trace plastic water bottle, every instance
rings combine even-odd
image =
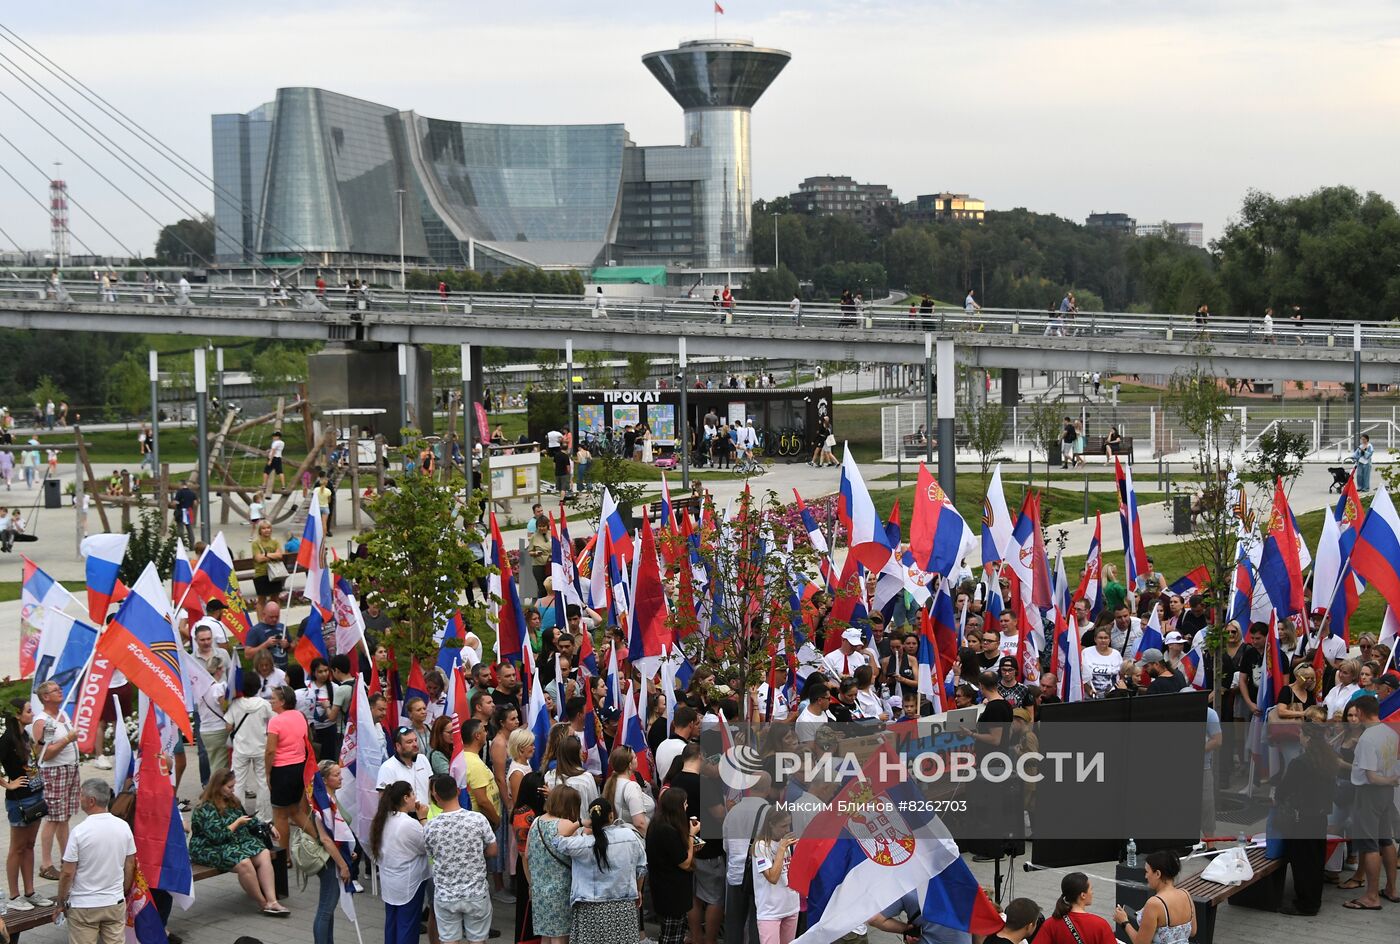
[[[1238,835],[1237,840],[1240,848],[1246,848],[1249,843],[1246,833],[1242,830]]]
[[[1138,866],[1137,851],[1137,847],[1134,838],[1129,838],[1126,849],[1125,865],[1130,868],[1134,868]]]

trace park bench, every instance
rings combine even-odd
[[[902,448],[904,459],[916,459],[925,458],[928,440],[916,434],[910,434],[902,437]]]
[[[21,932],[52,924],[56,911],[56,906],[48,906],[25,912],[8,912],[3,916],[12,941],[18,941]],[[223,874],[222,870],[207,866],[193,865],[193,880],[197,882]]]
[[[1086,447],[1084,455],[1088,457],[1095,456],[1104,456],[1106,447],[1106,436],[1086,437]],[[1125,457],[1131,466],[1134,453],[1133,437],[1124,435],[1114,449],[1115,455]]]
[[[686,495],[687,496],[672,499],[672,505],[673,513],[678,517],[684,510],[693,522],[698,520],[701,509],[701,501],[698,496]],[[646,512],[649,521],[659,522],[662,512],[662,502],[655,502],[647,505]]]
[[[1282,904],[1285,874],[1282,861],[1266,858],[1264,847],[1249,847],[1248,857],[1254,875],[1250,881],[1235,885],[1222,885],[1202,878],[1199,873],[1178,883],[1177,887],[1191,895],[1195,903],[1198,922],[1198,932],[1193,940],[1198,944],[1211,944],[1219,905],[1227,901],[1233,905],[1276,912]]]

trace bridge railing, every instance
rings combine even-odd
[[[936,307],[926,311],[907,305],[804,302],[795,314],[788,303],[743,301],[728,308],[703,298],[635,298],[604,295],[601,306],[596,296],[472,292],[441,295],[435,291],[405,291],[376,288],[363,293],[329,285],[322,294],[303,284],[277,292],[265,286],[201,284],[191,286],[188,304],[203,307],[329,309],[329,313],[367,311],[392,314],[433,316],[500,314],[514,318],[533,317],[565,321],[604,320],[679,327],[706,324],[788,331],[805,328],[901,335],[920,341],[924,332],[1016,338],[1019,343],[1104,343],[1126,347],[1147,342],[1195,343],[1205,347],[1220,343],[1344,350],[1352,346],[1352,324],[1280,320],[1267,332],[1261,320],[1213,316],[1202,322],[1192,315],[1112,312],[1061,312],[1018,309]],[[106,299],[99,283],[84,281],[65,282],[63,304],[180,304],[178,289],[168,283],[163,291],[137,283],[121,283],[109,289]],[[1400,327],[1379,323],[1361,323],[1362,349],[1400,349]],[[0,298],[47,300],[49,293],[43,280],[0,279]]]

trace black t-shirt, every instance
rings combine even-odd
[[[1174,669],[1170,675],[1155,677],[1149,684],[1146,690],[1146,694],[1150,695],[1166,693],[1177,693],[1187,687],[1187,683],[1180,671]]]
[[[197,501],[197,494],[191,489],[187,487],[180,487],[173,496],[179,510],[184,510],[193,506]]]
[[[497,711],[506,706],[513,706],[519,711],[521,707],[518,692],[514,693],[508,693],[499,689],[492,689],[491,694],[494,705]]]
[[[684,916],[693,905],[693,872],[679,868],[688,855],[688,837],[682,837],[667,823],[653,820],[645,838],[649,883],[656,912],[661,917],[678,918]]]
[[[1258,679],[1255,674],[1263,668],[1263,654],[1252,646],[1246,645],[1238,652],[1237,669],[1243,676],[1251,700],[1257,704],[1258,696]]]
[[[554,458],[555,476],[564,476],[569,473],[570,465],[570,459],[568,453],[561,448],[555,451]]]
[[[6,781],[13,781],[37,773],[37,768],[33,763],[33,750],[29,745],[29,737],[23,738],[25,747],[17,747],[17,741],[8,736],[0,739],[0,763],[3,767]],[[20,788],[6,790],[6,799],[16,801],[34,796],[38,792],[28,786]]]
[[[981,755],[1005,749],[1009,745],[1010,735],[1009,726],[1014,719],[1013,707],[1006,699],[997,698],[986,702],[979,719],[979,724],[985,732],[989,732],[993,729],[988,726],[995,724],[1006,725],[1000,746],[981,742],[977,742],[977,753]]]
[[[687,797],[687,816],[698,818],[701,824],[701,837],[705,843],[696,854],[695,859],[715,859],[724,855],[724,848],[722,840],[722,821],[702,805],[700,774],[695,772],[679,771],[672,778],[671,789],[683,789]]]
[[[664,715],[652,722],[647,732],[646,741],[654,757],[660,745],[669,735],[667,729],[667,720]]]
[[[1208,620],[1207,616],[1203,614],[1199,616],[1187,609],[1178,619],[1178,630],[1189,640],[1200,630],[1206,628]]]

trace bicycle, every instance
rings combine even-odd
[[[758,461],[751,452],[739,458],[736,458],[732,466],[732,470],[735,476],[745,478],[755,475],[762,475],[767,473],[768,469],[766,464]]]

